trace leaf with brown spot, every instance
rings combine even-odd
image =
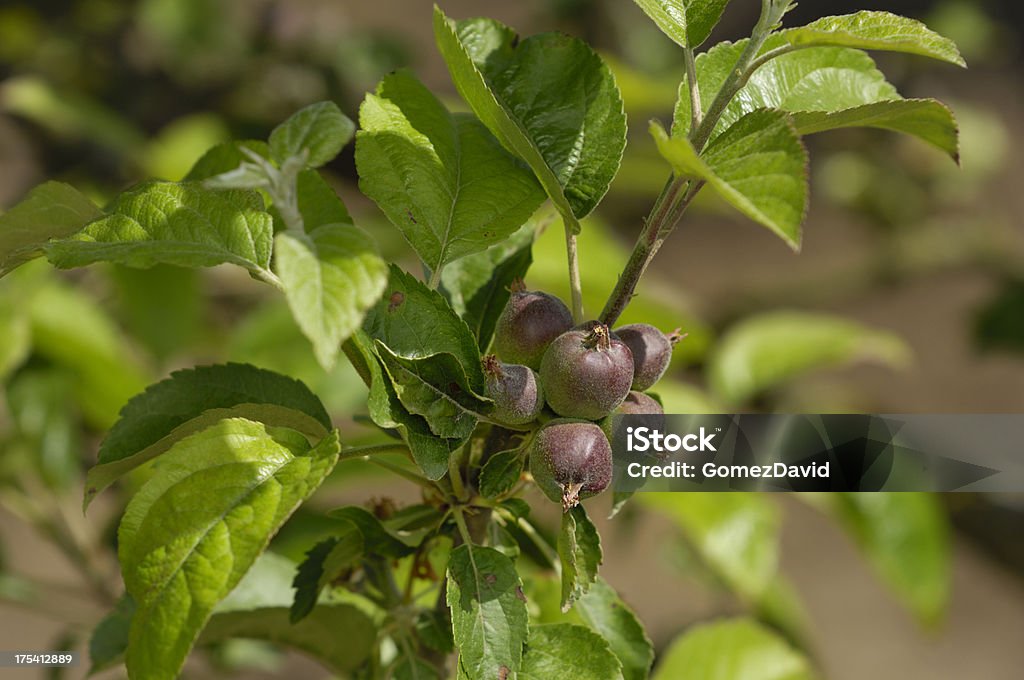
[[[463,544],[452,551],[448,567],[447,602],[451,610],[454,637],[459,653],[460,674],[472,680],[487,680],[502,676],[503,669],[512,678],[519,671],[523,656],[523,646],[527,638],[528,615],[526,605],[516,594],[522,585],[512,560],[495,549]]]

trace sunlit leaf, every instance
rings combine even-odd
[[[100,448],[98,464],[88,472],[84,504],[86,508],[95,495],[123,474],[167,451],[178,441],[207,428],[226,418],[243,417],[275,426],[292,428],[315,438],[322,438],[331,430],[331,421],[319,399],[303,384],[290,378],[248,365],[228,364],[177,371],[165,380],[150,387],[127,403]]]
[[[847,530],[883,580],[924,625],[935,625],[941,620],[949,600],[951,584],[951,563],[950,528],[941,502],[934,495],[922,493],[877,493],[820,494],[815,502],[832,513]]]
[[[239,583],[278,528],[334,467],[340,447],[334,434],[314,448],[298,432],[282,429],[269,430],[262,424],[233,418],[179,442],[164,456],[163,464],[129,502],[119,528],[119,556],[126,589],[139,605],[132,620],[126,660],[129,676],[171,680],[176,677],[191,647],[218,603]],[[282,621],[287,622],[287,601],[281,608]]]
[[[676,174],[705,182],[728,203],[750,218],[773,231],[794,249],[799,249],[801,241],[801,227],[808,204],[807,154],[788,116],[778,111],[758,110],[745,116],[713,141],[702,155],[698,155],[689,140],[682,136],[672,137],[656,122],[651,124],[651,131],[661,153],[672,166]]]
[[[355,124],[341,112],[334,102],[318,102],[298,111],[272,131],[269,140],[270,157],[280,165],[290,158],[306,153],[306,164],[313,168],[321,166],[332,160],[351,139],[355,132]]]
[[[955,42],[936,33],[919,21],[886,12],[874,11],[862,11],[854,14],[825,17],[804,26],[783,30],[779,34],[788,44],[801,47],[824,45],[909,53],[933,58],[961,66],[966,66]]]
[[[282,282],[290,308],[304,334],[311,340],[319,363],[327,370],[333,367],[342,342],[360,326],[367,311],[377,302],[387,282],[387,268],[371,238],[362,229],[350,224],[325,224],[305,233],[281,232],[276,236],[274,267]]]
[[[873,329],[843,318],[800,312],[775,312],[749,318],[730,329],[720,341],[708,365],[709,381],[716,394],[729,403],[740,404],[758,394],[810,371],[836,367],[859,361],[873,361],[897,367],[907,363],[909,352],[904,342],[889,332]]]
[[[623,680],[647,680],[655,654],[653,644],[635,614],[622,600],[614,589],[599,577],[591,586],[589,591],[577,601],[575,609],[587,625],[605,639],[622,666]]]
[[[871,127],[899,132],[915,136],[940,149],[955,159],[959,157],[958,124],[947,107],[933,100],[904,100],[878,69],[870,56],[860,50],[843,47],[811,47],[782,55],[765,63],[754,73],[725,110],[711,139],[721,134],[742,117],[760,108],[773,108],[792,113],[799,134],[809,134],[847,127]],[[697,58],[698,81],[702,92],[713,92],[722,86],[737,63],[748,42],[744,40],[734,43],[721,43]],[[689,135],[691,101],[684,85],[680,90],[674,117],[673,135]],[[786,45],[782,36],[774,36],[766,42],[765,51]],[[702,103],[707,110],[711,103],[709,98]]]
[[[699,47],[709,36],[721,17],[730,0],[634,0],[665,34],[680,46],[694,48]]]
[[[374,94],[368,95],[360,110],[361,130],[357,138],[356,157],[362,191],[377,203],[432,272],[442,270],[449,262],[499,243],[522,226],[544,199],[544,194],[530,170],[503,149],[486,128],[471,115],[450,113],[441,102],[411,74],[402,70],[385,77]]]
[[[780,518],[777,507],[760,494],[736,493],[642,493],[635,497],[638,501],[667,515],[683,533],[705,564],[729,586],[747,599],[755,601],[766,592],[776,575],[778,564]]]
[[[439,9],[435,9],[434,24],[436,41],[457,89],[479,118],[506,147],[527,162],[574,233],[579,231],[578,221],[591,212],[602,199],[618,169],[625,145],[626,123],[621,97],[609,69],[585,42],[565,34],[548,32],[522,40],[507,26],[489,19],[473,19],[457,22],[450,21]]]
[[[550,680],[556,678],[577,678],[591,680],[617,680],[622,678],[621,665],[609,648],[607,642],[594,632],[578,625],[560,623],[535,626],[531,628],[521,670],[516,677],[522,680]]]
[[[0,278],[24,262],[43,254],[45,244],[52,239],[68,238],[102,215],[101,211],[86,197],[69,185],[57,182],[48,182],[33,189],[25,199],[0,216]]]
[[[160,263],[188,267],[207,267],[228,263],[243,267],[260,276],[268,277],[272,246],[273,228],[271,216],[264,211],[262,199],[255,192],[238,190],[215,191],[190,183],[149,182],[121,194],[112,206],[110,215],[94,222],[71,238],[51,242],[46,248],[48,259],[59,268],[83,267],[97,262],[108,261],[135,267],[150,267]]]
[[[812,680],[816,677],[812,670],[809,660],[767,629],[748,619],[733,619],[699,625],[686,632],[671,645],[656,668],[652,680]]]

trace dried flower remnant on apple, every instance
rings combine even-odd
[[[569,419],[555,419],[543,426],[536,434],[530,449],[530,470],[535,481],[543,493],[551,500],[562,505],[563,511],[567,512],[584,499],[600,494],[610,485],[612,474],[612,451],[608,440],[600,427],[589,421]]]

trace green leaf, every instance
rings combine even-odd
[[[807,154],[788,116],[778,111],[758,110],[745,116],[712,142],[700,157],[685,136],[670,137],[658,123],[652,123],[651,130],[660,152],[671,164],[675,173],[706,182],[727,202],[750,218],[773,231],[794,249],[799,250],[801,238],[801,226],[806,212],[808,199],[807,176]]]
[[[576,600],[588,592],[597,577],[598,568],[603,558],[599,534],[582,506],[578,505],[562,515],[561,528],[557,542],[557,548],[561,564],[561,605],[563,613],[568,611]]]
[[[477,343],[481,352],[486,351],[490,344],[498,318],[510,298],[512,282],[524,278],[532,263],[532,249],[536,226],[531,222],[510,237],[482,252],[459,259],[447,266],[442,275],[443,285],[453,307],[466,322],[477,339]]]
[[[661,30],[671,39],[682,47],[696,48],[705,42],[720,19],[730,0],[634,0]]]
[[[254,140],[223,142],[208,150],[195,164],[183,180],[187,182],[197,182],[212,178],[235,170],[241,165],[250,160],[242,150],[247,149],[264,157],[269,157],[270,152],[266,142]]]
[[[241,404],[259,404],[276,405],[305,415],[311,422],[305,429],[297,428],[313,437],[324,437],[331,428],[330,418],[319,399],[302,382],[253,366],[233,363],[193,368],[174,372],[169,378],[152,386],[136,397],[122,410],[121,419],[101,445],[99,460],[104,463],[122,459],[161,440],[181,425],[209,410],[227,408]]]
[[[390,282],[380,302],[368,317],[365,326],[367,333],[377,340],[375,351],[386,368],[393,391],[409,413],[423,417],[433,435],[463,442],[490,403],[479,396],[483,391],[483,377],[476,340],[466,325],[438,292],[431,290],[411,276],[392,265]],[[443,475],[448,464],[447,458],[429,463],[433,474]]]
[[[217,607],[201,634],[198,644],[208,644],[234,638],[263,640],[303,651],[338,673],[346,673],[358,667],[367,657],[375,641],[373,621],[355,606],[332,600],[323,603],[298,626],[284,618],[285,607],[290,597],[289,580],[296,567],[289,559],[270,553],[263,553],[239,584]],[[136,606],[133,597],[125,595],[119,601],[115,609],[102,620],[93,631],[90,642],[91,675],[122,662],[129,643],[129,631]]]
[[[696,626],[677,639],[669,648],[653,676],[653,680],[811,680],[815,677],[808,659],[788,645],[771,631],[748,619],[721,620]]]
[[[326,370],[333,368],[341,342],[360,326],[368,309],[376,302],[386,284],[387,270],[372,238],[353,224],[347,209],[334,190],[316,170],[305,170],[298,175],[296,187],[298,207],[305,233],[286,231],[279,215],[274,214],[281,230],[275,238],[275,270],[281,279],[290,309],[303,333],[312,341],[318,363]]]
[[[396,356],[411,359],[417,359],[444,353],[452,355],[463,367],[471,388],[478,393],[483,391],[483,374],[480,362],[481,356],[474,337],[465,323],[455,313],[441,294],[428,288],[422,283],[392,264],[389,283],[381,300],[368,316],[365,326],[366,332],[373,338],[382,342]]]
[[[712,139],[747,114],[760,108],[772,108],[789,112],[810,111],[834,112],[866,104],[897,99],[899,95],[895,87],[888,83],[869,55],[856,49],[819,47],[785,54],[769,61],[756,70],[723,112]],[[749,41],[741,40],[734,43],[722,42],[696,58],[697,78],[702,92],[718,92],[736,66]],[[673,136],[688,136],[691,119],[690,99],[685,90],[681,88],[674,115]],[[782,46],[785,42],[780,38],[768,38],[762,52]],[[712,102],[708,96],[703,103],[706,113]]]
[[[804,135],[850,127],[866,127],[893,131],[914,136],[941,150],[958,162],[960,157],[958,123],[952,111],[942,103],[931,99],[899,99],[858,106],[833,113],[819,112],[798,112],[793,115],[793,120],[799,134]]]
[[[305,231],[311,233],[321,226],[341,224],[352,225],[353,221],[345,205],[335,190],[317,170],[308,169],[298,173],[296,185],[296,195],[299,212],[302,217]]]
[[[58,182],[48,182],[33,189],[24,200],[0,216],[0,278],[27,261],[43,254],[46,243],[51,240],[70,237],[92,221],[102,216],[102,212],[86,197],[69,185]]]
[[[227,418],[242,417],[279,427],[289,427],[316,439],[324,438],[332,427],[330,419],[320,400],[301,382],[250,365],[225,364],[178,371],[130,400],[121,411],[120,418],[101,445],[98,464],[88,471],[84,506],[88,507],[94,496],[125,473],[166,452],[176,443]]]
[[[871,127],[905,133],[919,138],[957,159],[959,151],[958,126],[951,112],[941,104],[932,100],[904,100],[878,69],[870,56],[860,50],[840,47],[814,47],[782,55],[765,63],[753,75],[725,110],[712,138],[716,137],[744,116],[760,108],[771,108],[793,113],[798,133],[809,134],[847,127]],[[722,86],[747,44],[746,40],[718,45],[697,58],[698,81],[702,92],[715,92]],[[684,84],[681,88],[674,116],[673,134],[680,137],[689,134],[690,100]],[[785,46],[785,40],[777,35],[767,41],[763,51]],[[705,103],[705,109],[710,106],[710,98]]]
[[[256,192],[241,190],[213,191],[191,183],[150,182],[120,194],[109,215],[94,222],[71,238],[51,242],[46,248],[47,256],[54,265],[60,268],[80,267],[102,261],[108,261],[135,267],[150,267],[160,263],[189,267],[207,267],[227,263],[244,267],[257,276],[268,278],[272,245],[273,227],[271,216],[263,210],[263,201]]]
[[[288,606],[291,600],[291,579],[296,567],[291,560],[272,553],[265,553],[255,563],[239,584],[218,606],[202,633],[199,643],[206,644],[234,638],[263,640],[299,650],[320,661],[332,671],[346,675],[357,668],[368,658],[376,641],[376,626],[369,616],[354,605],[335,601],[322,602],[309,616],[295,624],[288,619]]]
[[[398,662],[394,666],[390,676],[394,680],[441,680],[437,670],[424,660],[415,657],[405,656]]]
[[[821,494],[818,499],[848,531],[883,580],[923,624],[934,626],[941,620],[949,600],[951,584],[951,553],[949,524],[943,506],[935,495],[921,493],[879,493]]]
[[[417,546],[406,542],[390,530],[375,516],[365,509],[357,506],[348,506],[332,510],[328,513],[329,517],[340,520],[356,528],[362,537],[362,543],[365,554],[372,556],[383,556],[395,559],[407,556],[415,552]],[[333,559],[340,559],[341,556],[336,554]]]
[[[901,52],[929,57],[965,67],[965,62],[954,42],[932,31],[919,21],[886,12],[874,11],[862,11],[855,14],[825,17],[804,26],[780,31],[778,35],[788,44],[799,47],[822,46],[838,46],[874,50]]]
[[[89,650],[90,662],[89,676],[114,666],[121,662],[129,641],[129,634],[132,617],[136,609],[135,600],[125,593],[118,601],[114,609],[101,620],[92,631],[89,643]]]
[[[159,678],[175,676],[174,662],[180,665],[214,603],[230,590],[269,540],[269,536],[292,510],[293,495],[310,492],[334,463],[338,447],[336,440],[309,453],[309,445],[297,433],[281,429],[271,436],[259,424],[238,420],[227,421],[176,446],[167,462],[133,500],[122,521],[120,533],[121,561],[128,592],[148,598],[133,624],[128,664],[130,676],[137,677],[136,669],[152,664],[161,667]],[[173,648],[157,650],[156,637],[171,634]],[[179,610],[170,620],[166,620],[173,610]],[[303,480],[312,468],[312,479]],[[330,464],[321,465],[326,455]]]
[[[5,300],[0,300],[0,384],[19,366],[27,359],[31,351],[31,328],[28,315],[17,309]]]
[[[401,403],[374,347],[373,341],[364,331],[358,331],[344,346],[346,354],[369,388],[367,404],[371,418],[378,427],[397,430],[404,441],[408,444],[414,460],[427,477],[434,480],[439,479],[447,473],[450,455],[462,445],[465,440],[454,440],[435,436],[424,418],[410,413]]]
[[[308,551],[305,558],[299,565],[292,583],[295,593],[289,612],[289,621],[295,623],[308,616],[316,605],[322,591],[345,571],[355,565],[364,552],[364,542],[362,533],[352,524],[337,536],[321,541]]]
[[[527,638],[527,607],[520,580],[514,565],[510,559],[494,549],[463,544],[455,549],[450,554],[447,585],[447,602],[451,610],[454,636],[459,653],[459,667],[470,680],[516,677],[523,660],[523,646]]]
[[[335,158],[341,150],[352,138],[355,132],[355,124],[332,102],[319,102],[301,109],[272,131],[269,140],[270,157],[281,166],[289,159],[306,152],[306,165],[313,168],[320,167]]]
[[[623,680],[647,680],[654,657],[654,648],[642,625],[634,613],[621,599],[616,592],[604,579],[598,578],[592,585],[588,593],[581,597],[576,604],[575,610],[589,627],[606,640],[611,650],[621,663]]]
[[[489,401],[480,396],[483,391],[483,378],[479,348],[471,332],[443,297],[397,267],[392,265],[389,285],[377,306],[367,317],[365,331],[377,341],[374,351],[385,367],[392,390],[408,413],[423,417],[433,435],[459,441],[456,447],[469,436],[477,420],[489,408]],[[443,461],[437,458],[428,463],[429,475],[443,476],[447,468],[447,456]],[[372,412],[387,403],[371,384]]]
[[[76,402],[89,424],[99,430],[106,430],[115,422],[119,409],[150,382],[150,377],[140,367],[132,347],[114,322],[92,297],[80,290],[57,281],[51,281],[31,293],[28,311],[34,352],[55,364],[69,370],[74,377],[73,388]]]
[[[595,633],[582,626],[570,624],[558,623],[532,626],[521,670],[516,677],[520,680],[550,680],[558,678],[576,678],[590,680],[618,680],[623,677],[620,664],[609,648],[608,643]]]
[[[284,292],[297,323],[312,343],[319,363],[327,370],[333,368],[342,342],[361,325],[367,311],[377,302],[387,282],[387,269],[372,240],[362,229],[349,224],[325,224],[308,233],[282,232],[275,237],[275,269],[284,287]]]
[[[268,430],[263,424],[233,418],[174,444],[153,476],[128,503],[118,531],[119,558],[127,591],[139,605],[132,621],[126,663],[130,676],[156,679],[175,678],[197,636],[219,601],[234,589],[284,521],[317,488],[336,463],[340,447],[335,433],[312,449],[303,435],[288,429]],[[287,623],[287,602],[280,613]]]
[[[781,634],[791,643],[803,650],[811,648],[811,621],[802,601],[792,582],[780,573],[760,598],[752,602],[754,611],[758,620]]]
[[[720,341],[708,364],[708,379],[717,395],[731,404],[740,404],[762,392],[811,371],[841,366],[860,361],[873,361],[897,367],[907,364],[910,351],[901,339],[889,332],[872,329],[843,318],[799,312],[773,312],[749,318],[732,327]]]
[[[482,467],[479,480],[479,489],[482,496],[489,499],[494,499],[511,491],[522,475],[524,461],[522,452],[518,449],[513,449],[493,454]]]
[[[314,608],[325,583],[323,577],[325,572],[324,565],[327,556],[338,543],[340,539],[332,537],[321,541],[316,544],[306,553],[305,557],[298,565],[292,585],[295,590],[295,595],[289,611],[290,622],[294,623],[306,617]],[[350,535],[357,537],[361,549],[361,535],[354,528]]]
[[[561,33],[545,33],[520,41],[511,29],[493,20],[477,19],[453,22],[435,7],[434,22],[435,38],[457,89],[483,123],[510,150],[527,162],[574,234],[579,232],[578,220],[592,212],[606,192],[617,171],[625,148],[626,122],[622,100],[610,70],[585,42]]]
[[[747,600],[756,601],[768,590],[776,576],[778,564],[780,522],[778,508],[762,496],[749,493],[646,493],[635,496],[639,501],[666,514],[683,533],[689,543],[705,563],[731,588]]]
[[[376,202],[401,233],[432,272],[440,272],[449,262],[499,243],[522,226],[545,198],[532,173],[505,150],[473,115],[451,114],[437,98],[411,74],[401,70],[384,78],[375,94],[368,94],[360,110],[361,129],[357,137],[356,158],[362,192]]]
[[[415,625],[416,634],[420,641],[428,648],[448,655],[454,651],[454,644],[452,626],[447,612],[436,609],[422,610],[417,617]]]
[[[434,435],[451,439],[465,439],[471,435],[477,424],[491,410],[492,402],[477,394],[467,375],[464,367],[454,355],[447,353],[440,353],[417,359],[398,357],[378,340],[377,351],[399,399],[409,412],[423,417]]]

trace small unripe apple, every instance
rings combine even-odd
[[[608,440],[600,427],[591,422],[569,419],[557,419],[549,422],[538,430],[530,447],[530,471],[537,485],[550,500],[561,504],[565,512],[578,505],[579,501],[599,494],[609,486],[612,476],[612,454]]]
[[[633,380],[633,361],[629,348],[602,324],[593,324],[589,330],[574,330],[564,333],[551,343],[542,361],[540,375],[548,404],[559,416],[597,420],[607,415],[622,403],[628,394]]]
[[[539,368],[544,353],[553,340],[573,326],[572,313],[560,299],[546,293],[527,290],[521,280],[513,284],[511,296],[496,324],[493,345],[493,350],[503,362],[525,365],[535,370]]]
[[[485,380],[485,396],[493,400],[495,405],[492,417],[499,423],[510,425],[523,425],[536,420],[544,406],[544,396],[536,372],[524,365],[502,363],[493,355],[487,355],[483,361]]]
[[[638,427],[647,427],[652,430],[665,431],[665,419],[663,407],[658,401],[648,395],[641,392],[631,391],[624,401],[607,417],[601,421],[600,426],[617,451],[625,445],[624,432],[621,421],[617,416],[641,416],[643,417],[630,419],[629,424]]]
[[[676,332],[668,336],[652,325],[639,323],[628,325],[615,329],[614,333],[630,348],[634,363],[633,390],[642,391],[649,389],[661,379],[670,364],[674,344],[682,337]]]

